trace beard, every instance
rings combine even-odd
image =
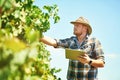
[[[83,35],[82,34],[82,33],[75,31],[72,33],[77,36]]]

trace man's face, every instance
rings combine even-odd
[[[79,23],[75,23],[74,26],[74,34],[76,35],[80,35],[84,33],[87,33],[87,27],[84,25]]]

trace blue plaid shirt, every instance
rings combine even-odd
[[[74,37],[63,39],[57,40],[58,47],[68,48],[73,49],[81,49],[86,51],[90,58],[104,61],[104,55],[103,51],[101,47],[101,43],[95,38],[90,38],[90,40],[87,36],[86,39],[81,43],[79,43],[76,37],[72,36]],[[67,77],[68,80],[97,80],[97,76],[98,70],[97,68],[88,64],[84,64],[76,60],[69,60],[69,64],[68,68]]]

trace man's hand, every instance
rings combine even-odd
[[[48,45],[55,47],[57,47],[57,44],[56,40],[46,36],[42,36],[44,37],[40,38],[40,41]]]
[[[86,64],[84,63],[89,63],[91,59],[90,58],[87,54],[85,54],[83,55],[78,57],[78,59],[81,63]]]

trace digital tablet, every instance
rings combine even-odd
[[[78,49],[70,49],[66,48],[65,51],[65,55],[67,59],[77,60],[78,56],[85,54],[86,53],[82,50]]]

